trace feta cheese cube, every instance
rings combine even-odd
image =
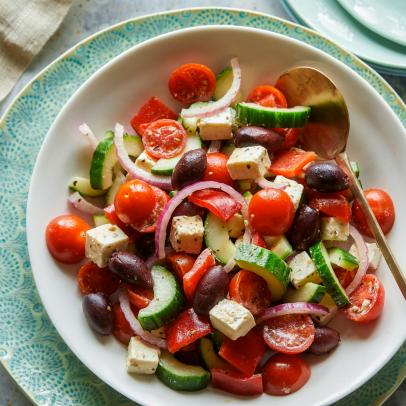
[[[100,267],[106,267],[111,254],[115,251],[120,250],[126,250],[128,243],[128,237],[120,228],[115,225],[109,224],[105,224],[91,229],[86,232],[85,256]]]
[[[305,250],[295,256],[290,260],[288,264],[291,269],[290,278],[290,282],[293,284],[295,288],[299,288],[306,284],[307,282],[320,283],[321,279],[317,270],[314,263]]]
[[[203,240],[204,229],[203,222],[200,216],[175,216],[172,220],[170,235],[170,241],[172,246],[176,252],[183,252],[193,254],[200,254]]]
[[[303,193],[304,187],[303,185],[293,180],[286,178],[282,176],[279,175],[275,177],[274,184],[277,185],[287,185],[285,189],[283,189],[289,196],[291,199],[294,206],[294,207],[296,211],[298,207]]]
[[[150,172],[152,168],[157,162],[157,161],[152,158],[144,151],[137,157],[135,161],[135,165],[141,169],[146,170],[144,171]]]
[[[201,118],[198,122],[198,126],[199,134],[202,140],[208,141],[215,140],[224,140],[232,138],[232,128],[234,116],[234,111],[232,108],[228,108],[223,111],[215,115],[204,118]]]
[[[226,299],[225,298],[210,310],[209,314],[211,322],[214,328],[218,330],[232,340],[236,340],[240,337],[245,336],[255,325],[255,320],[250,311],[240,304],[234,301]]]
[[[227,162],[227,168],[232,179],[238,180],[253,179],[264,176],[271,164],[267,150],[261,146],[249,146],[251,147],[235,148]]]
[[[227,230],[230,237],[232,238],[236,238],[240,237],[243,233],[245,229],[245,225],[244,220],[241,214],[237,212],[234,216],[229,219],[226,223]]]
[[[369,269],[376,270],[377,270],[378,267],[382,257],[381,251],[376,243],[366,243],[366,244],[368,251]],[[349,252],[353,255],[359,260],[358,251],[355,244],[353,244],[350,249]]]
[[[157,368],[159,360],[160,352],[159,348],[156,347],[144,342],[138,337],[132,337],[129,344],[128,348],[127,367],[127,372],[129,373],[150,374],[154,374]]]
[[[321,239],[329,241],[347,241],[349,234],[349,223],[336,218],[331,217],[321,218]]]

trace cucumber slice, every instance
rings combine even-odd
[[[351,168],[357,178],[359,178],[360,174],[360,170],[359,165],[356,161],[350,161]]]
[[[228,67],[221,71],[218,75],[216,79],[216,88],[213,96],[215,100],[222,98],[230,88],[233,80],[232,67]],[[234,104],[238,103],[244,100],[241,90],[239,92],[234,103]]]
[[[113,141],[113,139],[110,134],[101,141],[100,141],[92,157],[90,171],[90,183],[92,188],[105,190],[111,186],[113,182],[113,167],[117,164],[118,160]],[[136,135],[129,135],[127,133],[124,137],[124,142],[125,148],[129,155],[136,158],[143,150],[143,145],[140,137]]]
[[[270,250],[280,257],[282,259],[284,259],[290,255],[293,251],[293,249],[291,245],[285,236],[282,235],[282,236],[275,241],[271,246]]]
[[[114,203],[114,200],[117,193],[122,184],[124,184],[126,179],[125,175],[120,171],[122,170],[114,171],[117,173],[116,174],[111,187],[108,189],[106,197],[106,201],[107,205],[110,205]]]
[[[182,154],[178,156],[172,158],[166,159],[159,159],[157,163],[152,167],[151,172],[158,175],[171,175],[176,165],[179,161],[183,154],[187,152],[192,150],[201,148],[202,144],[200,138],[197,134],[187,136],[185,148]]]
[[[101,190],[93,189],[90,183],[90,180],[87,178],[77,176],[72,178],[69,184],[69,188],[71,191],[75,191],[79,192],[82,196],[89,197],[95,197],[100,196],[106,193],[106,191],[105,190]]]
[[[355,257],[347,251],[336,247],[332,247],[328,251],[330,263],[346,270],[351,271],[358,268],[359,264],[357,258]]]
[[[255,273],[260,276],[266,281],[271,292],[273,302],[276,301],[282,297],[286,290],[288,285],[290,270],[287,264],[275,254],[269,250],[261,247],[250,244],[243,243],[238,245],[235,256],[236,264],[242,268]]]
[[[287,303],[301,302],[316,303],[320,302],[324,296],[326,292],[326,288],[322,285],[316,284],[311,282],[307,282],[302,288],[296,289],[289,288],[282,300]]]
[[[237,120],[240,124],[251,125],[256,125],[268,128],[289,128],[304,127],[308,120],[310,113],[310,107],[304,106],[298,106],[291,108],[276,108],[266,107],[253,103],[242,102],[242,103],[237,104],[236,108],[237,114]]]
[[[140,310],[138,315],[138,319],[144,330],[154,330],[159,328],[175,317],[182,310],[184,302],[183,295],[179,287],[173,274],[163,267],[157,265],[152,267],[151,273],[152,273],[154,297],[147,307]]]
[[[330,262],[328,253],[322,241],[320,241],[311,246],[309,250],[317,270],[328,292],[332,297],[339,308],[343,307],[350,303],[347,295],[344,289],[341,285],[336,276]]]
[[[251,199],[253,196],[253,194],[249,191],[247,191],[243,193],[243,196],[247,203],[249,203]]]
[[[225,338],[225,335],[219,331],[218,330],[214,330],[212,334],[210,335],[216,350],[219,351],[223,342]]]
[[[182,117],[182,111],[180,114],[180,121],[183,126],[185,129],[188,135],[195,135],[197,130],[199,119],[198,117],[194,117],[186,118]],[[211,102],[197,102],[190,105],[190,108],[193,107],[203,106]]]
[[[213,341],[208,338],[202,338],[199,342],[199,349],[204,362],[207,368],[210,370],[214,368],[228,368],[229,366],[225,361],[218,356],[214,348]]]
[[[108,224],[110,223],[104,214],[95,214],[97,215],[93,215],[93,220],[96,228],[97,227],[101,225]]]
[[[169,197],[171,198],[175,196],[177,192],[176,190],[173,190],[169,192]]]
[[[210,380],[210,373],[201,367],[199,366],[194,366],[185,364],[179,361],[171,354],[167,351],[163,351],[160,357],[158,366],[156,372],[156,374],[161,381],[167,386],[172,389],[180,391],[195,391],[203,389],[207,386]]]
[[[233,258],[235,253],[236,247],[230,239],[228,232],[226,223],[222,222],[219,218],[215,216],[211,213],[209,213],[206,218],[204,226],[204,237],[206,246],[211,249],[217,260],[223,264],[226,264],[229,260]]]

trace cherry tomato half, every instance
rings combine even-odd
[[[287,395],[296,391],[303,387],[309,379],[311,373],[308,364],[298,356],[278,354],[270,358],[263,369],[263,378],[264,392],[265,392],[271,395]]]
[[[393,202],[388,193],[383,190],[375,188],[365,189],[364,194],[377,220],[381,227],[384,234],[387,234],[392,229],[395,219],[395,210]],[[358,228],[360,232],[369,237],[374,237],[369,227],[366,218],[358,201],[355,201],[353,205],[353,219],[357,228]]]
[[[309,315],[285,315],[270,319],[264,324],[263,331],[263,336],[266,343],[272,350],[287,354],[296,354],[301,353],[308,349],[314,340],[315,332],[315,328],[312,320]]]
[[[189,63],[180,66],[171,73],[168,84],[169,90],[173,98],[174,98],[182,103],[189,104],[200,101],[206,101],[210,100],[214,93],[216,85],[216,77],[210,68],[204,65],[196,63]]]
[[[157,187],[150,185],[154,192],[156,199],[156,203],[154,208],[149,217],[145,221],[140,224],[133,224],[133,227],[138,231],[142,233],[151,233],[155,232],[157,222],[158,218],[166,205],[170,199],[167,193]]]
[[[374,274],[365,274],[358,288],[349,296],[350,304],[345,308],[344,313],[348,319],[359,323],[364,323],[372,321],[376,319],[381,315],[384,305],[385,291],[382,283]]]
[[[264,279],[252,272],[241,270],[233,276],[230,282],[229,289],[229,294],[231,299],[241,304],[249,310],[253,315],[257,315],[267,308],[271,302],[271,294]]]
[[[248,207],[249,221],[252,227],[258,232],[263,235],[267,235],[274,236],[284,234],[291,226],[294,219],[295,210],[291,199],[287,193],[282,190],[273,188],[268,188],[258,191],[251,199]]]
[[[56,217],[48,223],[46,230],[46,243],[49,251],[54,258],[62,263],[71,264],[81,261],[85,255],[85,251],[86,231],[90,229],[90,226],[83,220],[79,217],[74,215],[63,215]]]
[[[165,158],[171,158],[177,156],[184,150],[186,142],[186,132],[183,126],[177,121],[170,119],[160,119],[149,124],[144,133],[142,139],[145,149],[149,156],[156,159]]]
[[[114,293],[119,287],[120,281],[114,274],[112,274],[108,268],[100,268],[95,264],[92,261],[81,266],[77,275],[77,279],[80,292],[84,295],[101,292],[108,296]]]
[[[232,186],[234,183],[229,173],[226,165],[228,159],[226,155],[222,153],[218,152],[207,153],[207,164],[205,174],[202,180],[207,181],[215,181],[227,184]]]
[[[115,196],[114,205],[116,214],[121,221],[126,224],[140,224],[148,219],[155,207],[157,199],[153,188],[145,182],[140,180],[135,179],[127,182],[122,185]]]
[[[261,85],[254,88],[250,93],[247,99],[249,102],[253,102],[261,105],[265,107],[270,107],[287,108],[287,102],[285,97],[283,93],[279,90],[273,86],[269,85]]]

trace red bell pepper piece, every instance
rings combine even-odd
[[[212,332],[211,324],[203,318],[197,315],[194,310],[191,308],[182,313],[166,327],[166,338],[169,352],[174,353]]]
[[[263,393],[262,374],[256,374],[249,377],[245,376],[240,372],[229,369],[214,368],[209,372],[211,372],[212,382],[213,387],[238,395],[247,396],[257,395]]]
[[[234,199],[230,195],[220,190],[206,189],[204,190],[200,190],[193,193],[189,196],[188,200],[198,206],[206,208],[216,216],[220,218],[223,222],[227,221],[241,209],[241,204]]]
[[[267,248],[267,246],[264,240],[261,235],[257,232],[255,232],[252,234],[251,243],[253,244],[263,248]]]
[[[245,336],[241,337],[234,341],[227,338],[225,338],[220,348],[219,355],[230,364],[247,376],[251,376],[255,371],[255,370],[265,353],[267,349],[263,339],[255,330],[250,330]]]
[[[185,274],[191,270],[195,262],[195,257],[188,254],[178,253],[172,253],[174,254],[169,254],[166,258],[171,270],[182,280]]]
[[[215,265],[215,259],[210,249],[206,248],[207,249],[203,250],[196,260],[191,270],[183,276],[183,286],[184,292],[188,300],[192,300],[197,286],[200,280],[208,270],[211,266]]]
[[[320,194],[316,197],[310,200],[309,205],[312,207],[317,209],[321,212],[328,216],[336,217],[345,222],[349,221],[352,213],[351,208],[346,198],[342,194],[334,193],[325,194]]]
[[[150,302],[153,298],[154,294],[152,289],[147,289],[137,288],[132,286],[126,285],[129,301],[132,305],[138,309],[141,309],[147,307]]]
[[[113,334],[119,342],[127,346],[132,336],[136,335],[135,334],[127,320],[124,315],[122,311],[119,303],[113,304],[113,322],[114,326],[113,330]]]
[[[143,135],[148,124],[159,119],[171,119],[176,120],[178,115],[168,107],[160,100],[156,97],[151,97],[139,110],[135,116],[131,120],[131,125],[138,134]]]
[[[276,175],[281,175],[289,178],[294,177],[299,175],[304,167],[309,163],[313,161],[318,157],[313,151],[308,152],[300,150],[292,149],[293,150],[284,151],[278,154],[277,155],[272,162],[270,169],[270,171]]]

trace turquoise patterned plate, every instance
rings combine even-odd
[[[0,121],[0,216],[0,361],[33,402],[38,405],[91,406],[130,405],[129,401],[106,385],[81,364],[68,348],[56,332],[43,308],[34,284],[27,252],[25,229],[25,208],[30,175],[40,146],[56,116],[68,99],[89,76],[111,59],[134,45],[163,33],[187,27],[202,25],[235,25],[255,27],[286,35],[314,46],[342,61],[366,80],[379,92],[406,126],[406,108],[403,102],[382,78],[361,61],[332,42],[310,30],[284,20],[253,12],[229,9],[210,8],[183,10],[143,17],[118,24],[87,39],[60,57],[33,80],[16,99]],[[406,346],[404,345],[381,371],[361,388],[335,405],[351,406],[381,404],[394,390],[406,376]]]

